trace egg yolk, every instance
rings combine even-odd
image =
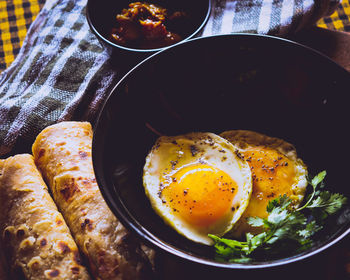
[[[252,174],[253,190],[250,202],[243,216],[246,217],[253,217],[258,216],[262,218],[266,217],[267,215],[266,207],[269,201],[281,195],[285,194],[292,197],[293,193],[292,186],[297,183],[295,164],[285,156],[278,152],[278,151],[262,147],[247,149],[243,154],[245,159],[248,163],[251,169]]]
[[[171,183],[165,186],[161,193],[165,203],[169,205],[176,215],[180,217],[192,225],[198,227],[208,227],[214,225],[223,219],[232,211],[232,202],[237,190],[237,184],[227,173],[214,167],[204,164],[195,164],[183,167],[171,176]]]

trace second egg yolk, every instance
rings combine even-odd
[[[232,202],[237,190],[237,184],[227,173],[214,167],[204,164],[192,164],[194,165],[184,166],[171,176],[171,183],[165,186],[162,191],[162,197],[167,204],[171,207],[175,214],[194,226],[199,227],[209,227],[226,218],[229,211],[233,211],[232,206]]]
[[[247,212],[254,210],[253,216],[267,216],[266,207],[270,200],[284,194],[288,196],[292,196],[292,187],[296,182],[296,172],[294,163],[276,150],[260,147],[247,150],[244,152],[244,156],[250,166],[252,174],[253,188],[252,198],[248,208]]]
[[[251,169],[252,174],[253,190],[248,206],[240,219],[239,226],[236,230],[240,235],[250,232],[255,234],[261,232],[260,228],[253,227],[248,224],[246,219],[249,217],[257,217],[264,218],[268,216],[266,208],[270,200],[285,194],[288,196],[293,196],[293,191],[292,186],[297,183],[296,177],[295,164],[285,156],[275,150],[262,147],[257,147],[255,148],[247,149],[243,154]]]

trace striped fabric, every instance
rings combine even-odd
[[[47,0],[43,8],[30,28],[19,54],[9,68],[0,74],[0,157],[20,152],[28,152],[35,137],[43,128],[58,121],[67,120],[87,120],[93,122],[99,109],[107,94],[119,78],[119,68],[112,65],[107,53],[89,29],[85,16],[86,0]],[[244,0],[213,0],[212,10],[210,18],[204,29],[202,36],[235,32],[244,32],[283,35],[313,24],[323,16],[332,12],[338,2],[333,0]]]
[[[338,0],[334,1],[315,0],[286,0],[282,1],[270,0],[254,0],[236,1],[218,0],[214,2],[212,14],[203,34],[205,36],[215,34],[238,32],[258,33],[263,34],[284,35],[297,31],[303,28],[315,24],[321,18],[332,13],[335,9],[339,2]]]
[[[19,51],[30,25],[34,20],[44,4],[46,0],[9,0],[0,2],[0,73],[6,69],[13,61],[17,55]],[[317,22],[317,26],[331,30],[350,31],[350,9],[349,0],[342,0],[333,14],[322,18]],[[229,19],[233,15],[228,15],[225,19]],[[223,28],[228,25],[223,24]]]

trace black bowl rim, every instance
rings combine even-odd
[[[127,51],[139,53],[154,53],[165,49],[181,43],[188,40],[192,38],[200,32],[204,27],[208,20],[211,13],[211,6],[212,8],[211,0],[207,0],[207,4],[208,4],[206,16],[198,28],[194,31],[188,36],[177,43],[172,45],[159,48],[149,49],[140,49],[125,47],[114,43],[103,36],[95,27],[91,19],[89,6],[89,3],[91,3],[91,0],[88,0],[86,7],[86,17],[89,25],[94,34],[98,37],[109,46],[122,50]]]
[[[103,170],[98,164],[99,153],[95,152],[98,148],[98,127],[105,108],[111,96],[115,91],[133,71],[149,60],[163,52],[170,51],[178,45],[189,44],[196,41],[205,40],[216,40],[216,38],[233,37],[246,37],[248,36],[261,38],[265,40],[274,40],[294,45],[295,47],[304,49],[313,55],[321,57],[329,64],[337,68],[350,78],[350,73],[333,60],[324,54],[312,48],[297,42],[287,39],[270,35],[245,33],[230,33],[232,34],[215,35],[190,39],[171,46],[163,50],[153,54],[140,62],[125,74],[116,84],[112,89],[103,103],[96,119],[92,145],[92,153],[93,163],[96,179],[103,196],[111,210],[127,229],[135,233],[143,241],[150,246],[156,249],[160,249],[172,256],[198,264],[205,265],[222,269],[239,269],[243,270],[254,269],[261,269],[282,266],[303,260],[315,255],[323,251],[337,243],[345,237],[350,234],[350,228],[347,229],[337,237],[331,237],[329,242],[314,250],[304,253],[303,252],[295,256],[271,261],[267,261],[259,264],[223,263],[209,260],[185,253],[178,249],[166,244],[146,229],[135,220],[122,202],[116,203],[112,198],[110,190],[102,183],[104,180],[98,171]]]

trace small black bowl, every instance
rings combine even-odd
[[[110,33],[112,28],[115,24],[115,16],[119,13],[131,3],[137,1],[127,0],[120,0],[116,1],[110,0],[88,0],[86,12],[87,19],[91,29],[93,32],[107,48],[116,60],[129,61],[128,65],[133,65],[148,56],[156,52],[166,48],[166,47],[151,49],[144,49],[127,47],[117,44],[109,39]],[[185,11],[188,16],[187,27],[183,29],[182,41],[193,37],[199,34],[207,21],[210,14],[211,6],[211,0],[194,0],[190,1],[186,0],[178,0],[174,1],[170,0],[153,0],[151,1],[143,1],[151,3],[158,4],[163,7],[177,11]]]
[[[350,74],[327,57],[309,48],[290,41],[269,36],[246,34],[234,34],[193,39],[155,54],[133,68],[113,89],[100,114],[94,127],[93,150],[93,162],[98,183],[109,206],[123,224],[149,244],[166,252],[192,262],[222,269],[248,269],[267,268],[289,264],[317,254],[346,236],[350,230],[350,210],[348,206],[343,208],[315,238],[314,246],[300,253],[293,252],[283,256],[266,255],[260,260],[243,264],[214,261],[213,248],[191,242],[163,223],[151,207],[145,195],[142,180],[143,168],[147,154],[158,137],[157,132],[166,135],[175,135],[196,131],[205,131],[217,133],[233,129],[247,129],[283,139],[295,145],[299,155],[307,165],[310,175],[327,169],[326,182],[332,192],[339,192],[350,198],[350,189],[347,185],[348,163],[350,152],[347,148],[350,141],[347,122],[350,118],[349,102],[350,96],[344,89],[350,84]]]

